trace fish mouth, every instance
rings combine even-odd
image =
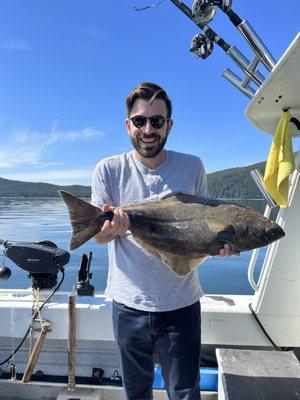
[[[277,225],[273,227],[268,229],[265,229],[264,234],[264,236],[270,240],[277,240],[285,236],[285,232],[283,230],[280,226],[276,224]]]

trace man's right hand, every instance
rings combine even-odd
[[[114,208],[114,216],[112,221],[106,220],[103,225],[100,232],[94,237],[97,242],[102,243],[106,243],[114,239],[117,234],[121,236],[125,234],[128,229],[130,225],[130,221],[127,213],[124,212],[121,207]],[[111,210],[109,204],[104,204],[101,208],[102,212],[107,212]]]

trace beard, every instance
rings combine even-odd
[[[156,139],[154,143],[146,143],[141,141],[142,136],[144,135],[138,135],[134,136],[130,135],[130,139],[132,144],[134,148],[142,157],[149,158],[153,158],[159,154],[163,149],[167,141],[168,134],[162,140],[161,136],[155,133],[151,133],[153,134],[147,135],[147,139]]]

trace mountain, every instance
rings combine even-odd
[[[259,190],[251,177],[250,172],[254,169],[258,169],[263,176],[265,170],[266,162],[261,162],[248,166],[229,169],[208,174],[208,188],[210,197],[223,198],[255,199],[259,199],[263,198]]]
[[[263,198],[250,175],[250,171],[255,168],[259,169],[263,175],[265,167],[265,161],[245,167],[232,168],[208,174],[208,189],[211,197],[226,198],[239,198],[250,199]],[[79,197],[91,197],[91,188],[88,186],[75,185],[67,186],[62,186],[45,183],[22,182],[0,178],[0,197],[58,197],[58,190],[65,190],[70,192]]]
[[[91,197],[91,190],[89,186],[74,185],[66,186],[62,186],[45,183],[24,182],[11,180],[0,178],[0,197],[58,197],[58,190],[65,190],[70,192],[74,194],[79,197]]]

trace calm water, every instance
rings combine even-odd
[[[6,240],[36,242],[49,239],[63,249],[67,249],[70,236],[70,227],[65,206],[61,199],[46,198],[0,198],[0,239]],[[198,269],[203,289],[207,293],[216,293],[249,294],[253,292],[248,282],[247,275],[247,270],[252,252],[244,252],[238,257],[234,256],[227,258],[216,257],[207,261]],[[66,277],[62,287],[63,290],[70,290],[76,281],[82,253],[94,252],[91,268],[93,275],[92,283],[98,292],[103,292],[106,286],[108,258],[106,245],[98,245],[92,240],[71,253],[70,263],[65,267]],[[12,277],[6,281],[0,281],[0,288],[26,288],[31,284],[26,272],[13,264],[10,260],[6,259],[4,263],[12,269]],[[254,208],[263,213],[265,208],[265,201],[255,200],[248,200],[243,202],[247,206]],[[258,278],[266,248],[260,250],[254,278]]]

